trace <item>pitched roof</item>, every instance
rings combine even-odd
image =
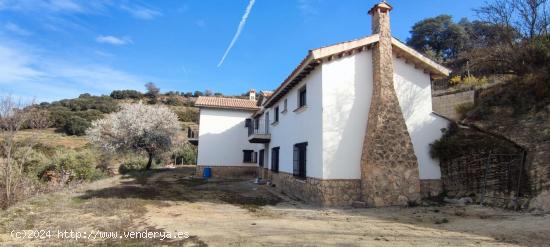
[[[207,108],[227,109],[242,110],[247,110],[254,111],[260,109],[256,105],[256,101],[245,99],[232,98],[218,97],[207,97],[201,96],[195,101],[195,106]]]
[[[329,61],[360,52],[368,49],[379,41],[379,34],[375,34],[365,37],[315,49],[309,51],[307,56],[303,60],[285,80],[274,92],[272,96],[266,101],[266,107],[270,107],[275,103],[304,78],[321,63],[325,61]],[[422,69],[433,77],[444,77],[449,75],[451,71],[409,47],[397,39],[392,38],[392,46],[395,55],[413,63],[414,66]]]
[[[263,102],[264,98],[267,99],[272,96],[273,92],[271,91],[261,91],[259,96],[256,102],[257,107],[258,106],[262,106],[261,105]]]

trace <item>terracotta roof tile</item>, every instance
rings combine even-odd
[[[216,108],[227,109],[250,110],[255,110],[260,109],[256,105],[256,101],[244,99],[231,98],[219,97],[207,97],[201,96],[196,100],[195,105],[199,107]]]

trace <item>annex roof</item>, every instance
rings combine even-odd
[[[202,107],[207,108],[228,109],[241,110],[245,110],[254,111],[260,108],[256,105],[256,101],[252,100],[244,99],[233,98],[221,97],[209,97],[201,96],[195,101],[195,106],[202,108]]]

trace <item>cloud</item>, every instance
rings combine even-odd
[[[6,10],[37,14],[41,16],[54,15],[66,17],[67,14],[83,14],[94,15],[107,13],[109,10],[114,9],[122,10],[132,15],[133,17],[144,20],[150,20],[162,15],[160,11],[140,5],[134,4],[127,4],[128,1],[122,1],[122,4],[117,3],[117,1],[107,0],[30,0],[0,0],[0,10]]]
[[[71,97],[75,97],[84,92],[95,94],[104,94],[116,89],[140,89],[144,82],[154,79],[132,74],[92,60],[78,61],[72,58],[58,57],[54,54],[49,54],[42,50],[19,44],[10,44],[0,43],[0,94],[12,94],[31,99],[35,97],[40,101],[48,101]]]
[[[101,9],[110,3],[107,1],[86,1],[64,0],[51,0],[47,1],[25,0],[0,0],[0,9],[5,9],[17,11],[28,12],[38,12],[42,13],[49,12],[80,13],[91,12]]]
[[[24,29],[20,27],[16,24],[11,22],[9,22],[4,25],[4,29],[5,29],[13,33],[23,36],[28,36],[32,34],[31,32]]]
[[[248,5],[242,18],[240,22],[236,32],[232,40],[226,50],[220,61],[217,66],[218,68],[222,65],[230,51],[238,39],[248,19],[250,13],[255,2],[255,0],[250,0]]]
[[[129,13],[136,18],[144,20],[151,20],[157,17],[162,15],[162,13],[158,11],[152,9],[137,5],[130,6],[126,5],[121,5],[121,9],[128,12]]]
[[[100,43],[104,43],[114,45],[125,45],[133,42],[132,41],[130,38],[120,38],[113,36],[98,36],[97,38],[96,36],[96,41]]]

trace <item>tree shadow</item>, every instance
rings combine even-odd
[[[282,198],[271,192],[261,186],[255,184],[248,180],[238,179],[208,179],[198,178],[194,176],[195,170],[195,166],[187,166],[174,169],[155,169],[148,171],[135,171],[122,176],[120,185],[94,190],[88,190],[82,195],[78,197],[84,200],[96,198],[139,199],[155,202],[185,202],[189,203],[198,202],[223,203],[235,205],[254,211],[256,208],[267,205],[274,205],[282,201]]]

